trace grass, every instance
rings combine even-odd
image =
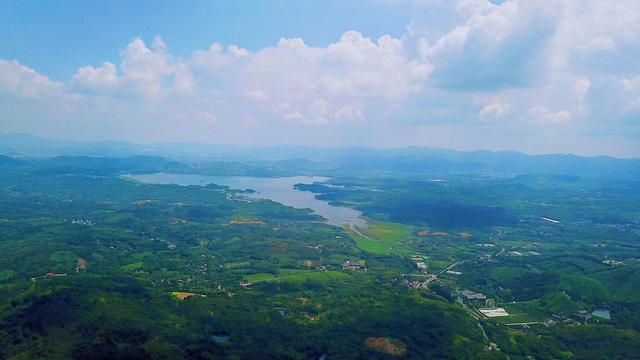
[[[251,262],[245,261],[238,261],[240,262],[235,262],[225,263],[224,266],[225,269],[230,269],[228,270],[235,269],[245,268],[249,267],[250,263]]]
[[[143,262],[136,262],[134,263],[128,264],[123,266],[120,268],[122,271],[129,272],[140,269],[141,268],[145,265],[144,264]]]
[[[510,315],[508,317],[494,318],[497,322],[506,324],[511,323],[542,321],[551,317],[552,314],[562,314],[567,315],[573,313],[578,310],[578,306],[565,294],[561,292],[552,292],[545,295],[543,299],[539,299],[521,302],[513,304],[504,304],[500,306],[505,308]]]
[[[77,260],[77,254],[76,256],[73,252],[67,251],[57,251],[50,254],[49,257],[50,260],[57,263],[75,263]]]
[[[533,322],[542,321],[549,317],[545,313],[529,302],[520,302],[522,303],[509,304],[505,304],[501,305],[510,315],[506,317],[500,317],[492,318],[496,321],[505,324],[510,323]]]
[[[292,275],[309,272],[309,270],[297,269],[291,269],[283,268],[277,270],[278,276]]]
[[[525,269],[517,267],[507,266],[499,266],[489,270],[489,274],[491,278],[501,283],[509,280],[526,274],[530,272],[530,270]]]
[[[433,272],[434,271],[438,271],[443,270],[449,266],[450,264],[451,266],[451,262],[445,261],[436,260],[432,260],[428,262],[430,270],[431,268]]]
[[[581,300],[592,303],[606,301],[609,297],[608,291],[601,283],[594,279],[581,275],[577,274],[575,275],[571,275],[563,276],[560,285],[564,289],[571,294],[580,294]]]
[[[0,281],[10,280],[12,278],[16,275],[16,272],[13,270],[0,270]]]
[[[343,272],[337,271],[325,271],[321,272],[317,271],[311,271],[299,270],[294,272],[288,271],[276,275],[269,273],[260,273],[248,275],[244,277],[244,280],[253,283],[265,281],[271,281],[300,282],[312,281],[319,282],[325,282],[332,280],[348,279],[349,275]],[[285,270],[293,270],[291,269],[282,269]]]
[[[552,292],[547,294],[546,294],[542,300],[534,300],[533,302],[541,308],[550,313],[555,313],[567,315],[576,312],[579,308],[570,298],[568,295],[562,292]]]
[[[247,281],[253,283],[275,279],[276,277],[274,274],[270,273],[257,273],[253,274],[247,275],[243,277],[245,281]]]
[[[383,255],[391,253],[406,255],[413,253],[413,249],[403,244],[412,236],[412,228],[406,225],[384,222],[370,222],[368,228],[357,228],[364,236],[357,233],[345,225],[345,230],[349,233],[350,237],[354,239],[358,248],[365,252],[377,255]]]

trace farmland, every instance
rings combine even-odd
[[[636,292],[640,267],[637,193],[633,184],[622,181],[613,186],[587,180],[570,184],[549,179],[440,176],[446,182],[420,182],[402,177],[334,177],[324,184],[291,191],[315,191],[316,196],[356,208],[367,216],[367,227],[334,226],[321,221],[308,210],[288,207],[272,201],[245,201],[235,198],[230,188],[144,184],[113,175],[64,174],[40,168],[38,162],[5,168],[0,181],[0,357],[95,358],[144,354],[148,358],[266,357],[317,359],[324,355],[339,358],[437,357],[462,358],[524,358],[535,353],[541,358],[597,358],[604,350],[639,349],[640,303]],[[601,350],[585,354],[583,339],[601,337]],[[504,309],[508,316],[484,317],[480,309]],[[611,319],[592,315],[606,309]],[[542,220],[543,216],[560,220],[560,224]],[[523,189],[535,188],[535,196]]]

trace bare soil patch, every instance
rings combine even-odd
[[[370,347],[377,351],[387,354],[396,356],[400,356],[406,353],[406,344],[400,340],[395,338],[389,337],[369,337],[365,339],[365,345]]]
[[[200,294],[185,292],[171,292],[171,295],[181,300],[183,300],[189,297],[194,296],[200,296]]]

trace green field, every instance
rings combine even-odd
[[[318,183],[305,187],[321,199],[357,208],[365,214],[370,225],[359,232],[325,223],[315,214],[271,201],[245,201],[234,199],[235,191],[213,186],[150,185],[121,178],[120,173],[157,172],[156,158],[98,160],[75,157],[0,164],[0,359],[98,359],[102,358],[195,359],[221,358],[240,359],[388,359],[392,357],[367,344],[385,345],[380,339],[397,339],[405,354],[400,358],[503,359],[606,358],[612,355],[627,359],[640,352],[640,275],[637,183],[632,181],[604,182],[551,176],[437,174],[444,181],[430,182],[431,175],[404,176],[394,172],[376,176],[327,174],[334,186]],[[309,174],[315,171],[287,173],[288,165],[276,163],[239,163],[197,167],[201,171],[274,176]],[[506,308],[509,317],[476,320],[475,310],[489,303]],[[506,327],[510,323],[543,321],[554,318],[554,326]],[[482,293],[490,301],[457,300],[465,290]],[[610,311],[611,321],[585,317],[598,308]],[[541,215],[561,219],[560,225],[541,220]],[[172,162],[164,170],[184,168],[184,163]],[[264,224],[230,223],[238,220],[261,220]],[[196,293],[179,301],[169,294]],[[456,274],[439,273],[454,263]],[[126,171],[107,171],[118,166],[127,163]],[[484,350],[492,342],[501,350]],[[427,270],[416,267],[423,260]],[[351,270],[346,261],[357,263]]]
[[[244,280],[253,283],[265,281],[280,281],[296,283],[309,281],[320,282],[325,282],[331,280],[343,280],[351,278],[348,274],[338,271],[326,271],[322,272],[312,271],[302,271],[304,270],[298,272],[284,271],[275,275],[268,273],[259,273],[245,276]]]
[[[140,269],[144,266],[144,263],[142,262],[137,262],[129,264],[128,264],[121,267],[120,269],[125,272],[129,272]]]
[[[367,227],[358,229],[364,236],[360,235],[345,225],[345,229],[356,242],[357,246],[362,250],[369,253],[379,255],[387,255],[392,254],[407,255],[413,253],[412,248],[407,244],[410,240],[412,231],[411,227],[405,225],[382,222],[369,222]]]

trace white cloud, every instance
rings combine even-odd
[[[308,46],[301,38],[281,39],[276,46],[251,52],[236,46],[224,47],[216,42],[206,50],[195,51],[189,59],[179,59],[170,54],[165,43],[158,37],[149,48],[141,38],[135,38],[121,54],[122,60],[119,67],[106,61],[100,67],[86,66],[78,69],[71,82],[74,91],[110,96],[136,96],[152,99],[166,98],[181,93],[193,93],[193,101],[203,103],[216,98],[243,109],[247,107],[258,117],[268,114],[290,121],[325,124],[334,121],[363,118],[370,104],[402,101],[408,94],[418,92],[431,69],[417,59],[411,59],[405,49],[401,40],[384,35],[375,42],[359,33],[352,31],[344,34],[339,41],[322,48]]]
[[[174,76],[173,88],[171,89],[175,92],[181,94],[189,94],[192,92],[195,85],[195,80],[189,69],[187,65],[181,62],[180,62],[176,64],[175,63],[173,72]]]
[[[533,70],[541,64],[540,50],[545,47],[553,33],[553,23],[557,21],[557,13],[555,8],[540,3],[523,1],[508,1],[499,6],[494,6],[471,15],[466,22],[456,27],[439,38],[427,49],[423,50],[425,58],[434,66],[433,79],[436,84],[445,88],[467,91],[487,90],[492,91],[505,88],[526,86],[534,82],[537,75]]]
[[[348,120],[358,120],[363,118],[363,110],[360,106],[351,104],[341,108],[334,114],[334,118],[339,121]]]
[[[194,52],[192,56],[192,63],[197,66],[209,68],[209,70],[214,71],[221,67],[235,62],[245,56],[249,55],[249,52],[245,49],[240,48],[234,45],[228,46],[225,50],[222,44],[218,43],[213,43],[208,50],[199,50]]]
[[[287,129],[316,129],[318,133],[334,134],[347,127],[360,128],[359,134],[379,125],[412,127],[427,124],[454,124],[481,127],[485,133],[510,130],[515,134],[533,133],[543,125],[561,124],[575,132],[596,133],[606,125],[608,131],[615,133],[617,124],[627,124],[618,136],[632,137],[638,125],[629,125],[640,107],[640,8],[635,0],[608,2],[597,0],[509,0],[497,5],[484,0],[387,0],[412,3],[413,19],[402,37],[381,36],[376,41],[356,31],[348,31],[332,43],[319,47],[309,45],[301,38],[283,38],[272,46],[250,51],[239,46],[215,44],[182,57],[172,54],[169,47],[158,37],[148,44],[138,37],[134,39],[120,52],[120,59],[80,67],[67,84],[56,82],[16,61],[0,60],[0,96],[31,98],[30,106],[51,98],[64,99],[65,107],[79,119],[91,121],[96,117],[105,123],[129,120],[129,115],[159,132],[155,122],[162,118],[169,129],[177,118],[175,128],[198,136],[226,134],[237,125],[258,129],[259,134],[286,134]],[[52,107],[32,106],[33,119],[47,118]],[[309,130],[309,139],[294,137],[300,141],[320,141],[314,130]],[[167,138],[177,132],[165,130]]]
[[[571,113],[565,110],[554,112],[543,106],[540,105],[532,107],[526,114],[525,117],[529,122],[536,124],[547,125],[562,124],[566,124],[570,122],[572,117]]]
[[[208,123],[211,124],[217,122],[217,117],[213,113],[201,110],[195,109],[190,109],[178,115],[178,119],[183,122],[189,122],[191,121]]]
[[[141,38],[136,38],[121,52],[122,58],[119,76],[115,65],[106,61],[99,67],[86,66],[78,69],[74,75],[71,84],[76,91],[93,93],[105,95],[132,96],[154,99],[162,98],[171,94],[189,94],[193,89],[195,81],[187,65],[167,52],[167,46],[158,36],[154,41],[150,49]]]
[[[165,78],[173,74],[175,70],[166,52],[166,45],[158,38],[154,43],[155,49],[149,49],[144,42],[139,38],[135,38],[127,47],[123,54],[123,60],[121,66],[123,75],[121,80],[124,87],[131,90],[140,95],[151,98],[166,95],[167,91],[163,84]]]
[[[631,92],[640,89],[640,75],[630,78],[622,78],[620,82],[621,84],[622,90],[625,92]]]
[[[430,69],[418,60],[409,58],[400,40],[385,35],[375,42],[359,33],[351,31],[344,34],[339,41],[324,48],[309,47],[302,39],[281,39],[275,47],[266,48],[254,53],[234,47],[228,47],[226,52],[220,44],[213,44],[208,51],[195,52],[192,61],[194,71],[204,73],[202,77],[211,78],[210,82],[225,88],[227,92],[235,92],[243,97],[259,102],[254,105],[275,113],[286,120],[310,123],[325,123],[352,118],[361,118],[369,102],[388,102],[401,100],[408,94],[419,90]]]
[[[79,68],[74,75],[71,83],[73,87],[89,90],[98,90],[103,91],[115,88],[118,83],[118,78],[115,65],[107,61],[104,61],[101,67],[95,68],[91,65]]]
[[[0,96],[4,95],[17,96],[31,98],[37,98],[59,93],[63,89],[64,85],[58,82],[52,81],[47,77],[30,68],[26,67],[16,60],[8,61],[0,59]]]
[[[624,111],[627,112],[638,110],[640,110],[640,97],[637,97],[628,101],[624,108]]]
[[[501,103],[492,103],[486,105],[482,107],[478,114],[479,118],[484,120],[491,119],[497,119],[501,118],[509,111],[510,105]]]
[[[251,99],[257,101],[262,101],[267,99],[267,95],[262,91],[260,90],[248,90],[243,92],[243,95],[249,99]]]
[[[583,103],[588,93],[591,86],[591,82],[589,79],[585,78],[577,78],[575,84],[575,90],[577,98],[580,103]]]

